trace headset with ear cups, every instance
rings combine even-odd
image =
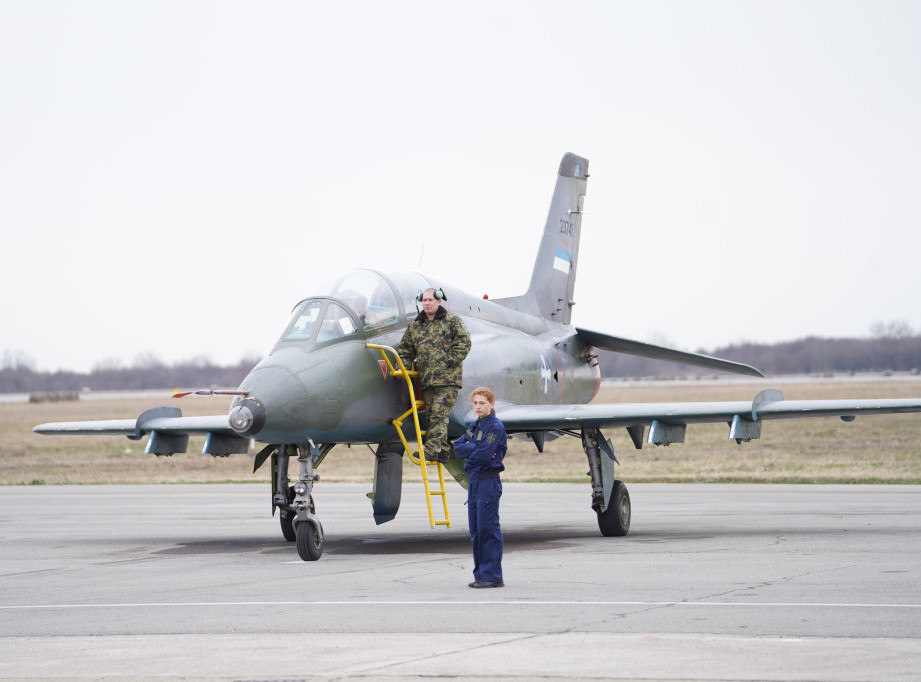
[[[433,289],[433,295],[436,300],[445,301],[447,300],[446,296],[442,288]],[[416,297],[416,301],[421,303],[422,301],[424,291],[428,291],[428,289],[424,290],[420,290]]]

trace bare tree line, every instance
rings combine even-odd
[[[220,366],[202,358],[179,362],[171,365],[161,362],[151,355],[139,358],[132,367],[122,367],[110,362],[100,364],[87,373],[65,371],[45,372],[35,370],[32,362],[20,354],[4,354],[4,361],[0,373],[0,393],[58,392],[92,390],[128,390],[185,388],[236,387],[256,364],[257,359],[245,358],[235,365]]]

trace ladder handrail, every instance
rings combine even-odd
[[[412,413],[414,417],[414,425],[418,441],[421,448],[423,432],[418,419],[418,409],[423,403],[415,399],[415,393],[412,378],[420,376],[416,370],[407,370],[404,364],[395,349],[389,346],[367,343],[366,348],[378,350],[386,363],[391,376],[405,378],[409,392],[410,409],[392,421],[397,428],[398,434],[411,461],[417,465],[424,466],[413,454],[402,432],[402,423],[408,415]],[[392,353],[399,368],[395,369],[386,352]],[[424,460],[424,456],[420,459]]]
[[[409,393],[410,409],[398,417],[392,420],[398,435],[411,462],[421,467],[428,508],[430,524],[433,528],[437,525],[444,525],[450,528],[451,524],[448,507],[443,465],[440,461],[435,463],[438,473],[440,489],[434,491],[430,489],[422,437],[426,432],[422,431],[419,420],[418,409],[424,406],[424,402],[415,398],[415,392],[412,379],[420,374],[416,371],[407,369],[396,350],[390,346],[366,343],[366,348],[378,350],[386,363],[391,376],[402,377],[406,382]],[[419,446],[419,458],[415,457],[403,433],[402,425],[404,420],[412,413],[417,442]],[[445,521],[435,521],[431,498],[432,495],[438,495],[442,497]],[[387,353],[392,354],[399,369],[396,370]]]

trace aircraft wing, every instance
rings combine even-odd
[[[780,391],[769,389],[759,393],[752,401],[560,405],[497,405],[496,413],[509,432],[565,431],[586,428],[627,427],[637,447],[641,447],[644,428],[650,427],[648,442],[658,444],[683,441],[687,424],[724,422],[730,425],[730,437],[745,440],[760,437],[761,422],[765,420],[818,417],[838,417],[850,422],[859,415],[921,412],[921,399],[784,400]]]
[[[136,419],[109,420],[48,423],[34,427],[33,432],[41,434],[76,435],[123,435],[132,440],[139,440],[149,433],[150,439],[145,450],[149,454],[170,454],[186,451],[189,435],[206,435],[204,454],[223,455],[248,452],[250,439],[240,437],[230,428],[228,415],[182,417],[180,409],[168,407],[156,407],[144,412]]]
[[[665,347],[601,333],[581,328],[576,328],[577,334],[588,344],[599,349],[654,359],[667,361],[702,367],[727,372],[763,378],[761,371],[749,365],[706,355],[673,349]]]
[[[142,422],[141,419],[103,420],[80,422],[69,422],[47,423],[34,427],[33,432],[41,434],[108,435],[142,436],[152,431],[186,435],[195,434],[218,433],[222,435],[235,436],[235,432],[230,428],[227,414],[223,415],[190,417],[166,417],[152,418]]]

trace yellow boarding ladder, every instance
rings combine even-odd
[[[412,379],[418,376],[418,371],[408,370],[393,347],[367,343],[367,348],[376,349],[380,352],[389,370],[391,376],[404,378],[409,392],[410,409],[392,421],[399,437],[411,462],[421,467],[431,528],[440,525],[451,527],[445,483],[444,468],[441,462],[427,463],[424,456],[423,436],[426,432],[421,430],[418,411],[426,405],[422,400],[416,400]],[[402,430],[403,421],[412,414],[420,456],[416,456],[411,450]],[[433,511],[432,496],[440,496],[443,504],[444,520],[436,520]],[[437,468],[439,488],[433,490],[426,467],[433,465]],[[392,364],[390,355],[396,362]]]

